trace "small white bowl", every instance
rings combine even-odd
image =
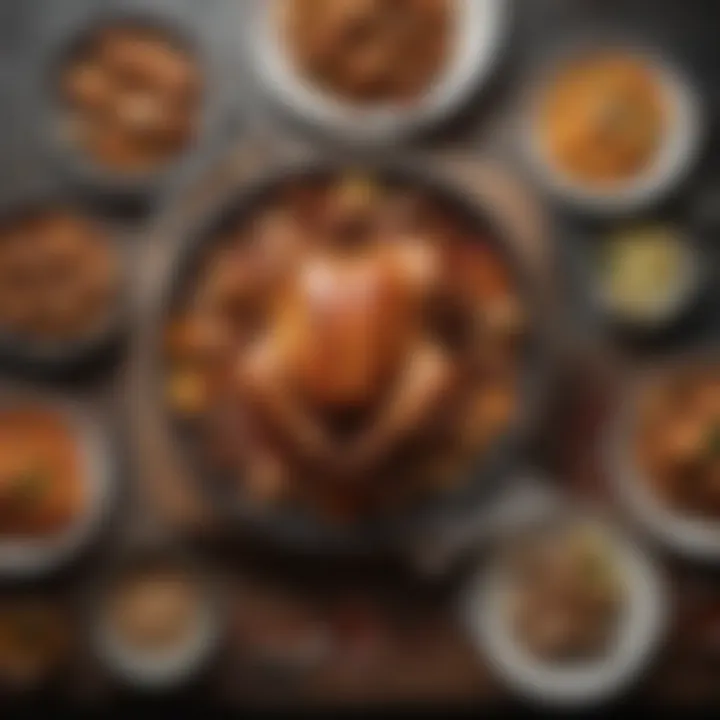
[[[272,12],[275,0],[256,2],[249,26],[253,61],[264,90],[268,92],[284,107],[302,120],[351,141],[364,142],[391,141],[404,134],[418,132],[443,121],[462,106],[489,76],[496,63],[509,22],[510,9],[507,0],[454,0],[457,7],[453,50],[439,79],[418,101],[406,108],[400,108],[394,105],[366,106],[343,101],[314,86],[294,67],[285,49]]]
[[[601,658],[571,665],[555,665],[535,657],[518,643],[505,619],[506,609],[504,605],[508,579],[498,557],[487,570],[473,577],[463,598],[462,615],[472,638],[500,678],[515,692],[527,700],[563,709],[578,709],[608,702],[616,698],[635,681],[654,656],[664,632],[668,612],[665,588],[655,567],[638,547],[606,525],[592,521],[610,542],[617,556],[621,572],[627,583],[627,597],[611,647]],[[583,526],[591,521],[582,519]]]
[[[188,638],[179,646],[152,653],[130,647],[114,630],[107,615],[108,607],[107,601],[114,590],[111,582],[105,587],[98,598],[93,629],[94,646],[101,660],[116,677],[126,684],[142,690],[160,692],[173,689],[194,679],[210,661],[221,643],[224,627],[224,614],[218,589],[210,584],[204,572],[188,564],[187,571],[201,588],[201,607],[193,629]]]
[[[711,562],[720,561],[720,519],[716,520],[686,516],[667,506],[651,489],[651,484],[638,466],[630,449],[638,403],[649,384],[656,381],[663,372],[673,371],[674,363],[667,368],[663,368],[644,380],[637,381],[634,388],[624,396],[614,420],[610,423],[605,443],[605,465],[608,476],[618,497],[636,521],[668,549],[689,559]],[[701,354],[698,359],[706,359],[709,355]]]
[[[16,579],[31,579],[52,572],[74,560],[103,529],[115,499],[115,479],[114,452],[100,427],[77,406],[67,401],[19,397],[1,401],[3,407],[36,407],[41,410],[50,409],[64,416],[76,434],[82,451],[83,465],[82,477],[86,504],[81,514],[65,529],[56,534],[37,538],[14,538],[0,539],[0,577]]]
[[[550,194],[560,202],[593,215],[625,214],[649,207],[663,199],[686,178],[698,156],[704,129],[702,105],[699,94],[691,81],[666,60],[650,49],[635,47],[628,43],[601,45],[594,43],[564,53],[545,70],[535,82],[521,121],[521,142],[532,172]],[[536,120],[550,83],[556,78],[558,71],[577,58],[604,48],[617,48],[618,53],[635,58],[655,70],[671,114],[669,127],[654,161],[638,175],[605,188],[597,188],[583,184],[563,171],[549,154]]]

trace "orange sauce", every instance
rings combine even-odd
[[[82,485],[83,470],[80,449],[68,423],[59,414],[49,410],[19,407],[0,411],[0,536],[45,536],[60,532],[81,512],[85,500]]]
[[[574,180],[591,186],[604,186],[632,179],[647,170],[655,159],[668,124],[668,116],[658,78],[652,68],[636,58],[608,52],[589,55],[574,62],[559,72],[548,90],[541,107],[540,132],[552,163]]]

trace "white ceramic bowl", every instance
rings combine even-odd
[[[620,619],[620,624],[608,652],[598,659],[571,665],[554,665],[532,656],[514,637],[506,619],[505,603],[508,580],[498,557],[488,569],[473,578],[463,598],[462,614],[471,636],[498,676],[515,692],[526,700],[564,709],[577,709],[611,701],[629,687],[652,659],[662,638],[667,616],[667,597],[664,585],[655,567],[637,546],[605,525],[597,522],[598,527],[614,548],[627,589],[627,598]]]
[[[85,549],[102,530],[112,508],[115,497],[115,477],[114,452],[99,426],[77,406],[67,401],[19,397],[1,401],[3,407],[36,407],[42,410],[49,408],[62,414],[74,429],[82,452],[84,489],[86,501],[86,508],[67,528],[51,536],[39,538],[0,539],[0,577],[16,579],[29,579],[54,571],[70,562]]]
[[[661,200],[685,179],[698,156],[704,129],[702,106],[698,93],[692,82],[675,67],[652,50],[625,44],[617,44],[618,52],[635,57],[655,70],[671,115],[668,129],[653,162],[639,175],[604,188],[597,188],[583,184],[564,172],[550,156],[541,135],[536,119],[547,90],[559,70],[578,57],[614,45],[600,45],[595,43],[565,52],[548,67],[535,82],[521,121],[521,142],[532,172],[549,193],[559,201],[576,209],[595,215],[625,214],[649,207]]]
[[[507,29],[510,10],[508,0],[454,0],[457,7],[454,49],[440,78],[417,102],[406,108],[390,105],[366,107],[342,101],[313,86],[294,67],[284,47],[272,13],[274,0],[262,0],[254,4],[249,26],[253,61],[263,88],[285,108],[302,120],[351,141],[368,142],[391,141],[402,135],[423,130],[444,120],[462,106],[489,76],[495,65]]]
[[[165,691],[182,685],[193,679],[210,661],[221,642],[224,624],[219,589],[209,583],[205,573],[188,562],[187,571],[200,586],[202,595],[200,611],[194,627],[186,640],[179,646],[152,653],[141,651],[131,647],[116,633],[107,617],[107,601],[114,588],[110,582],[103,590],[95,610],[94,630],[94,645],[102,661],[115,676],[128,685],[147,691]]]
[[[624,396],[615,418],[609,425],[605,448],[605,465],[608,476],[619,499],[643,528],[670,550],[690,559],[712,562],[720,561],[720,519],[716,520],[686,516],[665,505],[657,495],[652,492],[651,483],[644,477],[634,458],[630,445],[638,403],[649,384],[659,379],[661,373],[674,370],[675,364],[666,367],[642,380],[637,381],[634,388]],[[701,353],[699,360],[708,357]]]

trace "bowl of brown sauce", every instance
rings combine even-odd
[[[303,0],[277,0],[259,4],[251,26],[253,59],[264,88],[279,104],[299,119],[352,142],[395,139],[411,131],[429,128],[460,109],[490,76],[501,47],[509,11],[506,3],[489,0],[340,0],[313,2]]]

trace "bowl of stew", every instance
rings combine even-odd
[[[125,294],[127,259],[113,229],[81,203],[57,193],[51,193],[44,197],[29,198],[5,208],[0,216],[0,357],[5,363],[22,372],[63,372],[83,367],[103,357],[118,344],[126,325],[127,305]]]
[[[720,365],[716,353],[711,349],[666,362],[660,369],[638,377],[609,428],[608,471],[619,497],[625,502],[635,518],[648,532],[672,550],[692,558],[712,560],[720,556],[720,504],[718,500],[718,433],[720,414]]]
[[[599,517],[573,513],[564,508],[510,529],[499,538],[498,551],[489,564],[472,579],[463,598],[462,612],[470,634],[497,674],[508,686],[525,698],[540,702],[547,707],[578,709],[614,700],[631,686],[654,660],[666,628],[668,608],[667,588],[658,568],[633,540]]]
[[[279,104],[307,123],[354,142],[389,139],[434,125],[461,108],[488,78],[496,62],[508,21],[508,3],[486,0],[334,0],[316,3],[300,0],[277,0],[258,4],[250,26],[253,60],[264,87]]]

